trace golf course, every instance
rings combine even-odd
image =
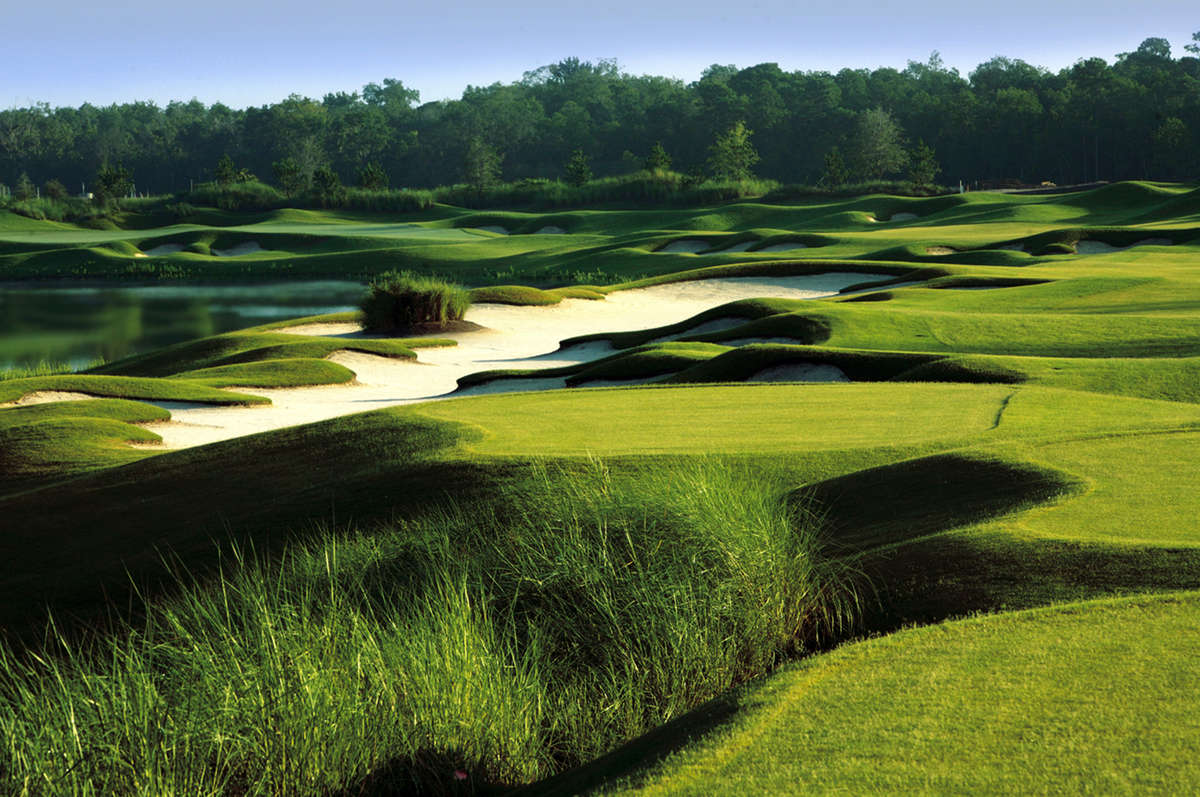
[[[142,332],[152,313],[81,302],[75,310],[9,310],[51,354],[44,363],[0,337],[0,480],[0,794],[357,795],[387,794],[1188,793],[1200,782],[1200,186],[1128,180],[1075,190],[804,197],[520,210],[475,209],[435,201],[411,210],[166,208],[138,199],[106,224],[35,219],[0,208],[0,282],[15,291],[218,285],[270,305],[272,291],[311,281],[333,312],[288,313],[286,301],[243,327],[215,323],[204,309],[162,316],[158,337]],[[119,353],[88,349],[87,326],[127,334]]]

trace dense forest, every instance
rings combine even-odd
[[[772,62],[744,68],[713,65],[695,82],[623,73],[615,62],[568,59],[527,72],[519,82],[467,88],[460,99],[419,104],[419,94],[393,78],[315,100],[293,94],[278,103],[240,110],[196,101],[51,108],[46,104],[0,111],[0,181],[8,186],[68,186],[74,194],[106,165],[121,165],[131,173],[138,192],[169,193],[221,176],[218,168],[278,184],[330,169],[349,185],[428,187],[461,182],[479,168],[505,180],[568,177],[573,153],[583,174],[618,175],[654,164],[700,175],[712,162],[713,143],[742,123],[757,154],[754,174],[787,183],[817,183],[829,176],[830,153],[836,146],[835,173],[845,152],[845,179],[904,175],[905,160],[870,162],[862,151],[892,123],[909,153],[920,153],[919,142],[933,149],[944,182],[1003,181],[1075,183],[1140,177],[1192,179],[1200,170],[1200,34],[1183,57],[1174,58],[1167,40],[1153,37],[1111,62],[1092,57],[1056,73],[1020,61],[996,56],[964,76],[944,66],[936,52],[924,63],[910,62],[906,69],[844,69],[839,72],[785,72]]]

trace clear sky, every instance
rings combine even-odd
[[[293,92],[318,98],[331,91],[351,91],[390,76],[421,92],[422,101],[459,97],[465,86],[517,81],[523,72],[573,55],[588,60],[613,57],[626,72],[696,79],[707,65],[776,62],[787,71],[891,66],[902,69],[909,60],[925,61],[934,49],[963,74],[994,55],[1004,55],[1056,70],[1086,56],[1109,60],[1154,35],[1170,40],[1176,58],[1200,26],[1200,2],[1193,0],[1017,0],[977,3],[966,0],[585,0],[490,2],[486,0],[338,0],[334,2],[258,0],[0,0],[0,108],[45,101],[53,105],[197,99],[240,107],[274,102]]]

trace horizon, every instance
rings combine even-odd
[[[0,77],[0,103],[4,107],[106,105],[148,101],[160,106],[193,100],[240,109],[276,103],[293,93],[317,99],[329,93],[359,91],[363,85],[391,77],[420,92],[420,103],[460,98],[467,87],[518,82],[525,72],[574,56],[586,61],[615,60],[623,72],[695,81],[710,64],[752,65],[773,62],[789,73],[888,68],[903,70],[909,62],[925,63],[936,50],[946,66],[963,76],[993,57],[1004,55],[1056,73],[1081,59],[1099,57],[1110,63],[1151,36],[1168,40],[1177,59],[1200,23],[1192,4],[1164,1],[1138,11],[1137,19],[1115,27],[1121,3],[1067,0],[1048,10],[1028,0],[1012,0],[1003,15],[965,10],[945,0],[924,0],[899,11],[880,0],[863,0],[854,13],[824,0],[799,10],[783,0],[758,0],[735,16],[713,1],[689,4],[674,0],[648,8],[617,0],[603,17],[577,1],[526,3],[517,14],[461,2],[437,11],[396,9],[379,0],[346,0],[337,17],[301,6],[261,3],[248,8],[217,0],[205,9],[160,9],[147,0],[132,0],[116,11],[69,1],[68,8],[23,7],[7,13],[13,30],[43,30],[42,36],[16,37],[6,47],[9,62],[36,64],[36,68]],[[104,49],[94,44],[95,31],[112,25],[114,17],[122,30],[138,30],[136,41]],[[1053,40],[1029,32],[1028,18],[1035,13],[1039,30],[1055,31]]]

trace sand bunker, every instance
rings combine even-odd
[[[615,292],[602,301],[568,299],[551,306],[472,305],[465,318],[485,329],[437,335],[457,341],[456,347],[419,348],[417,362],[340,350],[329,358],[356,372],[355,383],[303,388],[236,388],[237,392],[265,396],[273,402],[272,406],[190,408],[172,412],[172,422],[152,425],[168,448],[181,448],[378,408],[464,395],[562,387],[562,381],[545,381],[538,386],[537,379],[497,380],[456,393],[459,378],[471,373],[502,368],[539,369],[589,362],[612,352],[608,342],[591,342],[559,350],[559,341],[580,335],[647,329],[682,322],[704,311],[738,299],[761,297],[809,299],[836,295],[842,288],[874,279],[887,280],[887,275],[836,272],[783,278],[751,277],[689,281]],[[358,333],[354,324],[312,324],[280,330],[291,334],[344,335],[349,343]],[[740,319],[726,319],[727,323],[745,323]]]
[[[1141,246],[1165,246],[1173,243],[1170,239],[1162,238],[1149,238],[1134,243],[1128,246],[1117,246],[1100,241],[1090,240],[1082,240],[1077,243],[1076,248],[1077,254],[1089,255],[1110,253]]]
[[[662,253],[698,253],[710,249],[711,245],[708,241],[697,239],[680,239],[671,242],[655,251]]]
[[[542,234],[557,235],[568,234],[566,229],[553,225],[547,225],[536,231],[536,234]]]
[[[927,254],[941,256],[954,254],[958,251],[948,246],[928,246],[926,249]]]
[[[162,244],[149,249],[144,250],[145,256],[163,256],[177,253],[184,250],[184,246],[180,244]]]
[[[505,378],[493,380],[459,389],[453,395],[459,397],[505,393],[535,391],[566,388],[566,381],[564,377],[541,378]]]
[[[754,382],[846,382],[850,381],[843,371],[835,366],[821,364],[803,363],[792,363],[774,366],[762,370],[750,377],[747,381]]]
[[[254,241],[248,241],[236,245],[227,249],[222,249],[210,248],[211,253],[217,257],[238,257],[265,251],[259,243]]]
[[[788,251],[792,250],[809,248],[807,244],[799,242],[787,242],[770,245],[757,250],[756,253],[764,253]]]
[[[673,341],[686,337],[691,337],[734,328],[748,323],[748,319],[733,317],[723,317],[710,320],[699,324],[681,332],[674,333],[652,339],[650,343]]]
[[[18,400],[0,404],[0,407],[7,407],[24,406],[57,402],[91,400],[100,398],[96,396],[77,392],[63,391],[36,391],[24,395]]]
[[[476,229],[501,235],[510,235],[509,231],[504,227],[496,225],[485,226],[477,227]]]
[[[1000,250],[1013,251],[1019,251],[1023,252],[1027,251],[1026,247],[1022,244],[1010,244],[1002,246],[996,248]]]
[[[723,253],[728,252],[745,252],[759,242],[751,240],[736,243],[720,251]]]
[[[918,215],[910,212],[900,212],[892,215],[888,220],[892,222],[907,221],[918,219]]]

